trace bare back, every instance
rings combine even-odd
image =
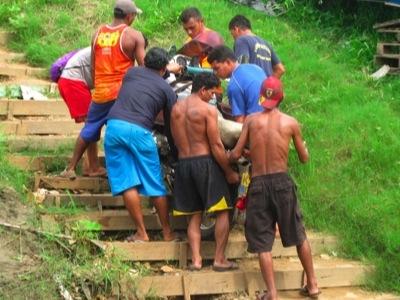
[[[178,101],[174,106],[171,116],[171,131],[179,153],[179,158],[184,158],[205,155],[209,155],[211,152],[210,145],[207,133],[207,120],[210,113],[211,106],[201,100],[196,94],[192,94],[183,101]]]
[[[134,63],[135,60],[139,66],[144,65],[145,49],[145,42],[142,33],[130,27],[127,27],[123,34],[121,42],[121,46],[123,51]]]
[[[287,171],[287,166],[289,146],[292,139],[296,148],[300,161],[305,162],[308,158],[308,153],[305,147],[302,139],[298,122],[293,118],[276,109],[271,111],[266,111],[252,115],[248,119],[246,129],[248,132],[248,140],[250,147],[250,155],[252,163],[252,177],[256,176]]]

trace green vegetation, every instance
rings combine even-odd
[[[309,165],[301,166],[293,154],[290,160],[292,173],[298,183],[302,206],[308,227],[337,234],[342,242],[341,255],[374,263],[377,272],[369,279],[368,286],[374,289],[400,292],[400,192],[399,123],[400,105],[398,93],[400,86],[399,78],[391,77],[372,82],[367,76],[375,70],[371,62],[377,37],[367,30],[343,28],[345,17],[338,23],[335,12],[318,12],[310,5],[295,1],[285,16],[275,19],[241,6],[235,6],[227,1],[211,1],[193,0],[190,4],[201,8],[208,26],[221,32],[227,44],[233,45],[227,26],[231,17],[238,13],[247,15],[252,21],[254,32],[272,43],[287,69],[284,79],[286,96],[282,109],[300,120],[304,127],[303,133],[312,156]],[[99,23],[111,21],[111,9],[113,1],[93,1],[73,0],[66,1],[16,0],[11,4],[0,4],[0,24],[16,33],[12,48],[26,52],[30,63],[47,66],[59,55],[74,48],[89,45],[91,35]],[[144,32],[150,40],[150,46],[159,45],[167,47],[173,44],[181,45],[185,37],[177,21],[180,11],[187,5],[187,1],[177,0],[136,0],[145,13],[135,22],[135,27]],[[22,180],[20,175],[11,175],[1,169],[0,179]]]

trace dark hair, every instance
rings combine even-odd
[[[246,16],[240,15],[236,15],[230,20],[229,25],[229,30],[231,30],[235,27],[239,27],[241,29],[252,29],[251,26],[250,20],[245,17]]]
[[[168,55],[166,51],[166,50],[156,47],[152,47],[147,53],[144,59],[144,63],[146,67],[155,70],[159,71],[163,69],[167,66],[168,62]]]
[[[237,60],[234,53],[229,47],[223,45],[215,47],[209,54],[208,57],[208,61],[211,65],[214,61],[219,62],[224,62],[228,60],[230,60],[236,62]]]
[[[188,7],[190,8],[186,8],[181,14],[179,18],[180,22],[183,23],[187,23],[191,17],[197,20],[202,20],[202,16],[199,10],[195,7]]]
[[[192,84],[192,88],[191,93],[195,93],[199,91],[203,87],[208,90],[214,88],[216,88],[220,86],[220,80],[215,74],[211,73],[200,73],[194,77]]]
[[[127,15],[128,14],[124,13],[122,9],[118,8],[114,8],[114,18],[117,19],[124,19]]]

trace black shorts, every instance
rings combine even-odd
[[[204,211],[209,212],[213,212],[225,210],[232,208],[232,200],[229,191],[229,186],[222,170],[216,162],[210,155],[180,159],[175,170],[176,175],[174,183],[173,213],[175,216],[199,213]]]
[[[248,244],[248,251],[252,253],[270,252],[272,248],[275,237],[275,228],[277,222],[283,246],[286,247],[297,245],[301,245],[306,238],[305,230],[302,221],[302,217],[296,195],[296,187],[293,181],[287,173],[275,173],[252,178],[248,192],[248,198],[246,210],[246,214],[245,233]]]

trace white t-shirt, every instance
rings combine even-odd
[[[94,88],[93,87],[93,82],[91,74],[91,47],[87,47],[78,51],[68,62],[62,72],[61,77],[72,80],[77,80],[82,81],[87,84],[90,89]]]

